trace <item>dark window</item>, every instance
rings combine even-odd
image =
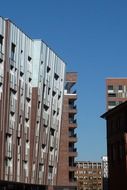
[[[116,97],[116,94],[114,93],[110,93],[109,92],[108,97]]]
[[[32,59],[29,55],[28,58],[29,63]]]
[[[42,144],[42,148],[44,149],[46,145],[44,144]]]
[[[44,110],[47,111],[49,107],[45,104],[44,105]]]
[[[108,90],[113,90],[113,85],[108,85]]]
[[[55,97],[56,93],[53,89],[52,94],[53,97],[54,95]]]
[[[14,43],[12,43],[11,46],[11,59],[14,60],[15,52],[15,47],[16,47]]]
[[[48,88],[48,96],[50,93],[50,88]]]
[[[3,40],[3,36],[1,34],[0,36],[0,52],[2,52]]]
[[[119,85],[118,89],[121,90],[123,90],[123,86],[121,85]]]
[[[47,66],[47,72],[48,74],[50,70],[51,70],[49,66]]]
[[[54,77],[57,81],[59,77],[58,74],[55,73],[54,76]]]
[[[116,102],[114,101],[108,101],[108,105],[111,106],[115,106],[116,104]]]
[[[49,173],[52,173],[53,171],[53,166],[49,166]]]
[[[55,131],[52,127],[50,130],[50,133],[53,137],[55,132]]]
[[[56,111],[54,109],[53,111],[53,115],[55,115]]]

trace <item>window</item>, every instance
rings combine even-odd
[[[48,88],[48,96],[50,93],[50,88]]]
[[[59,77],[58,74],[55,73],[54,76],[55,80],[58,80]]]
[[[54,109],[53,111],[53,115],[55,115],[56,111]]]
[[[0,36],[0,52],[2,52],[3,40],[3,36],[1,34]]]
[[[29,55],[28,58],[29,63],[32,59]]]
[[[44,105],[44,110],[47,111],[49,107],[45,104]]]
[[[49,166],[49,173],[52,173],[53,171],[53,166]]]
[[[43,149],[47,146],[45,144],[42,144],[42,149]]]
[[[109,101],[108,104],[110,106],[115,106],[116,104],[116,102],[114,101]]]
[[[108,97],[116,97],[116,94],[114,93],[110,93],[109,92]]]
[[[53,137],[55,132],[55,131],[52,127],[50,130],[50,133]]]
[[[52,96],[55,96],[56,95],[56,91],[53,90],[52,92]]]
[[[108,85],[108,90],[113,90],[113,85]]]
[[[11,59],[14,60],[15,52],[15,47],[16,47],[14,43],[12,43],[11,46]]]
[[[48,67],[47,65],[47,73],[49,73],[50,69],[49,65]]]
[[[118,89],[121,90],[123,90],[123,86],[121,85],[119,85]]]

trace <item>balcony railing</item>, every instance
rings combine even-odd
[[[72,124],[76,124],[78,122],[76,121],[78,120],[69,118],[69,123]]]
[[[76,109],[77,106],[73,104],[69,104],[69,108],[72,109]]]
[[[69,167],[76,167],[76,163],[72,162],[69,162]]]
[[[70,132],[69,137],[77,138],[77,134],[72,134],[74,133],[71,134]]]
[[[77,152],[77,148],[73,148],[69,147],[69,152]]]

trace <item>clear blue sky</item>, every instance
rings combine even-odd
[[[35,0],[20,0],[22,1],[15,0],[7,1],[1,1],[0,10],[0,15],[9,18],[27,34],[33,38],[41,38],[66,62],[68,71],[78,71],[78,83],[77,87],[78,91],[78,130],[77,128],[78,136],[78,141],[77,145],[79,154],[77,160],[100,160],[102,155],[106,154],[106,145],[105,122],[100,117],[101,114],[105,112],[105,77],[127,77],[127,0]]]

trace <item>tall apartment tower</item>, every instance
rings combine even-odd
[[[62,118],[60,144],[60,149],[58,166],[57,185],[57,189],[60,190],[66,189],[67,190],[74,190],[77,188],[77,184],[75,176],[76,167],[75,158],[77,155],[77,149],[75,148],[75,144],[77,141],[77,136],[75,130],[77,127],[76,115],[77,111],[75,102],[77,98],[77,96],[76,91],[73,90],[73,86],[74,86],[77,80],[77,73],[67,73],[66,76],[65,89],[64,93],[63,108]],[[64,187],[59,187],[62,186]]]
[[[68,163],[68,173],[64,173],[67,177],[67,185],[73,185],[74,179],[74,158],[77,154],[74,144],[76,140],[76,136],[74,130],[76,127],[76,121],[74,117],[76,110],[74,103],[77,96],[74,92],[71,92],[71,86],[76,82],[77,74],[67,74],[66,79],[66,94],[64,94],[65,74],[65,64],[45,43],[40,40],[33,40],[26,35],[14,24],[9,20],[0,17],[0,189],[4,190],[21,189],[25,190],[30,188],[36,190],[45,189],[51,186],[53,188],[58,182],[59,186],[66,184],[62,183],[63,174],[58,171],[58,160],[60,168],[61,158],[65,159],[64,163]],[[64,157],[64,148],[66,149],[67,157]],[[59,174],[62,178],[62,179],[57,180]],[[67,133],[64,132],[64,126]],[[65,148],[62,142],[65,142]],[[61,123],[61,115],[62,117],[62,126]],[[64,99],[64,105],[63,102],[63,97]]]
[[[123,102],[127,100],[127,78],[107,78],[106,81],[106,98],[107,110],[111,109]]]

